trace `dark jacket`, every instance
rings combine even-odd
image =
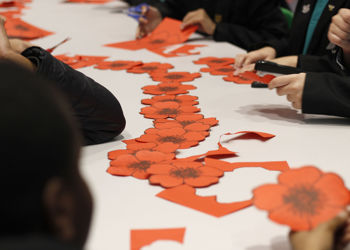
[[[31,236],[24,236],[0,238],[0,249],[3,250],[80,250],[80,249],[67,245],[56,240],[52,238],[45,236],[33,235],[29,235]]]
[[[227,41],[245,49],[253,49],[257,43],[283,38],[287,33],[288,27],[285,19],[279,8],[281,0],[215,0],[167,0],[163,1],[149,0],[151,4],[158,8],[163,17],[169,17],[182,20],[188,12],[203,8],[212,20],[218,24],[213,36],[214,40],[219,41]]]
[[[82,73],[74,69],[53,57],[50,53],[38,47],[31,47],[22,52],[22,55],[26,57],[37,65],[37,73],[51,80],[64,94],[67,98],[73,109],[75,118],[76,117],[85,140],[85,145],[96,144],[106,142],[111,140],[122,132],[125,127],[125,120],[122,109],[117,99],[104,87]]]
[[[305,72],[307,72],[303,91],[302,104],[302,109],[303,113],[316,114],[333,115],[335,116],[350,117],[350,75],[346,68],[341,65],[341,50],[340,50],[335,59],[328,56],[319,57],[313,56],[299,56],[298,63],[298,67]]]
[[[289,55],[295,55],[302,54],[308,26],[315,4],[318,0],[299,0],[295,11],[292,26],[288,37],[281,40],[275,40],[263,45],[269,45],[275,48],[277,52],[277,57]],[[329,1],[324,10],[315,29],[306,54],[313,55],[317,55],[321,56],[327,54],[327,48],[330,43],[327,36],[328,30],[332,17],[337,13],[340,8],[350,8],[350,1],[346,0],[329,0]]]

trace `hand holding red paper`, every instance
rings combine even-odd
[[[145,17],[139,19],[139,23],[136,34],[136,38],[139,39],[146,36],[152,32],[161,22],[162,21],[162,17],[158,9],[154,7],[150,6],[146,9],[143,9],[141,15]]]
[[[329,28],[328,35],[328,39],[334,44],[340,47],[344,50],[346,51],[350,51],[350,10],[348,9],[340,9],[337,15],[333,16],[332,21]]]
[[[205,10],[203,9],[197,9],[197,10],[190,12],[184,17],[182,25],[182,29],[184,29],[190,26],[196,25],[197,26],[199,31],[205,33],[209,35],[213,35],[216,28],[216,25],[207,14]]]
[[[273,89],[276,88],[276,90],[277,94],[281,96],[285,95],[287,96],[287,100],[292,103],[292,106],[297,109],[301,109],[302,107],[302,98],[306,75],[305,73],[299,73],[301,74],[296,74],[286,75],[274,78],[269,84],[269,89]]]

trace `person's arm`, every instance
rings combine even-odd
[[[31,47],[22,52],[23,56],[31,60],[37,66],[37,73],[49,79],[64,93],[72,107],[79,124],[87,145],[106,142],[111,140],[122,132],[125,126],[125,120],[122,109],[118,101],[111,92],[104,87],[82,73],[73,69],[67,65],[53,57],[51,54],[39,47]]]
[[[256,44],[268,41],[275,41],[283,38],[287,35],[288,29],[287,23],[279,7],[278,1],[272,0],[261,0],[259,1],[247,0],[243,2],[237,0],[236,8],[231,11],[240,16],[240,22],[234,23],[223,22],[216,25],[216,28],[213,36],[216,41],[226,41],[234,44],[248,50],[255,49],[254,47]]]

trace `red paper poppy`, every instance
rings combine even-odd
[[[173,82],[175,83],[161,83],[157,85],[151,85],[145,86],[141,89],[143,89],[145,94],[160,95],[164,94],[168,95],[187,94],[189,89],[190,90],[196,89],[196,87],[192,85],[184,85],[178,82]]]
[[[175,127],[171,129],[152,129],[152,133],[148,130],[146,130],[146,134],[145,134],[138,138],[136,140],[140,142],[150,142],[160,144],[168,142],[170,142],[176,145],[178,145],[179,149],[183,149],[198,145],[199,141],[205,140],[205,136],[201,133],[199,132],[187,131],[182,128],[177,128]]]
[[[203,115],[199,114],[183,114],[185,115],[180,115],[175,118],[175,120],[171,120],[159,119],[155,121],[154,120],[155,127],[159,129],[163,129],[175,127],[179,127],[183,128],[188,131],[206,131],[210,129],[210,127],[216,125],[218,121],[214,118],[204,118]]]
[[[292,230],[310,230],[320,224],[332,218],[340,212],[346,205],[350,203],[350,193],[345,186],[341,178],[335,174],[331,173],[324,173],[312,166],[308,166],[297,169],[294,169],[281,173],[278,178],[279,184],[269,184],[263,185],[253,190],[254,196],[254,205],[258,208],[269,211],[269,218],[277,223],[289,225]]]
[[[262,77],[258,75],[254,72],[250,71],[246,71],[239,75],[239,76],[244,79],[249,79],[253,81],[256,81],[261,82],[267,84],[274,78],[275,78],[275,76],[270,74],[267,74],[263,76]]]
[[[64,55],[55,55],[55,58],[67,64],[73,68],[76,69],[84,67],[92,66],[108,58],[109,57],[99,56],[93,56],[77,55],[73,57],[68,56]]]
[[[157,119],[162,118],[166,118],[170,117],[173,118],[177,116],[182,114],[195,113],[200,111],[200,109],[196,107],[192,106],[182,106],[176,102],[158,102],[156,103],[155,103],[151,106],[142,108],[140,114],[143,114],[146,118]]]
[[[155,96],[150,99],[145,99],[141,100],[141,102],[142,104],[151,105],[157,102],[167,102],[171,101],[172,102],[176,102],[183,106],[190,106],[197,105],[199,101],[195,101],[199,98],[198,97],[189,95],[164,95],[162,96]]]
[[[203,68],[199,71],[204,72],[208,72],[212,75],[229,75],[234,73],[235,69],[233,66],[227,65],[221,65],[223,66],[218,66],[206,68]]]
[[[138,65],[140,65],[143,63],[140,61],[124,61],[120,60],[118,61],[106,61],[98,62],[96,66],[93,68],[102,69],[121,70],[126,70]]]
[[[126,71],[129,73],[133,73],[140,74],[144,73],[161,72],[166,72],[170,69],[174,68],[174,66],[170,64],[166,63],[163,63],[153,62],[151,63],[144,63],[144,64],[140,66],[136,66],[131,68]]]
[[[146,179],[150,176],[146,171],[152,164],[166,162],[172,160],[174,156],[173,154],[166,154],[161,152],[145,150],[136,152],[136,154],[128,154],[122,155],[118,157],[109,164],[111,164],[107,171],[112,175],[125,176],[132,176],[139,179]]]
[[[29,40],[44,37],[52,34],[54,33],[39,28],[26,22],[25,22],[19,18],[11,18],[6,21],[5,26],[6,31],[9,38],[17,38]]]
[[[209,66],[220,66],[232,64],[236,63],[234,58],[227,58],[209,57],[203,57],[205,58],[201,58],[195,61],[192,62],[195,64],[205,64]]]
[[[165,188],[169,188],[181,185],[186,184],[193,187],[206,187],[215,184],[219,181],[219,177],[223,176],[224,172],[218,169],[213,168],[204,166],[201,162],[187,161],[175,161],[170,162],[166,164],[154,164],[146,170],[151,176],[149,180],[151,184],[159,184]]]
[[[223,78],[223,80],[236,83],[239,84],[250,84],[254,81],[253,80],[245,78],[244,77],[231,74]]]
[[[192,81],[196,78],[201,77],[201,74],[199,73],[179,72],[153,72],[155,73],[151,73],[150,75],[153,80],[153,81],[164,82],[185,82]]]

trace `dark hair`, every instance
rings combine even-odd
[[[80,139],[68,106],[63,98],[54,87],[52,83],[37,76],[15,65],[5,62],[0,62],[0,145],[0,200],[0,235],[22,234],[47,231],[47,223],[42,204],[42,191],[47,181],[54,176],[70,176],[72,169],[77,167]]]

